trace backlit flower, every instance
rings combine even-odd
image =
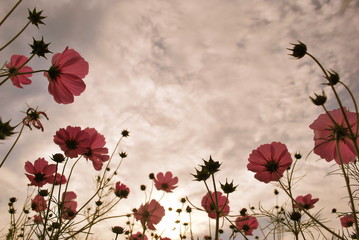
[[[13,85],[19,88],[23,88],[22,85],[26,85],[31,84],[32,81],[28,78],[32,76],[32,71],[33,71],[31,67],[25,66],[21,67],[28,59],[28,58],[22,55],[13,55],[11,58],[10,62],[5,65],[6,68],[8,68],[9,73],[11,81],[12,81]],[[19,69],[17,68],[22,67]],[[25,73],[27,74],[22,74]]]
[[[76,199],[77,195],[72,191],[68,192],[64,192],[62,195],[62,200],[61,204],[62,208],[61,210],[62,214],[61,217],[64,219],[72,219],[76,216],[77,212],[76,207],[77,209],[77,202],[73,200]]]
[[[353,226],[354,222],[355,222],[353,214],[348,214],[350,215],[346,215],[340,218],[341,225],[346,228]]]
[[[138,232],[135,234],[130,235],[129,240],[148,240],[148,237],[147,236],[142,234],[141,232]]]
[[[308,194],[304,196],[299,196],[294,200],[299,204],[294,204],[295,209],[296,208],[299,208],[299,206],[307,210],[313,208],[314,208],[314,204],[319,201],[319,198],[316,198],[312,199],[312,195],[310,194]]]
[[[47,183],[52,183],[51,181],[55,172],[56,172],[56,165],[54,164],[48,164],[48,162],[43,158],[39,158],[32,164],[31,162],[27,161],[25,164],[25,169],[27,173],[25,174],[30,181],[31,183],[30,185],[38,186],[41,187]]]
[[[145,205],[141,205],[139,209],[134,213],[134,216],[137,221],[140,221],[143,227],[148,227],[148,229],[152,230],[156,230],[155,226],[154,225],[159,223],[164,215],[165,215],[165,210],[156,200],[152,199],[151,201],[146,203]]]
[[[238,230],[243,231],[245,235],[252,235],[253,230],[257,229],[259,225],[257,220],[255,217],[251,216],[240,216],[242,217],[238,217],[235,222],[238,229]]]
[[[62,128],[58,130],[54,136],[54,142],[58,145],[59,145],[61,149],[65,154],[65,156],[72,158],[75,158],[79,156],[77,155],[81,155],[88,152],[89,140],[89,134],[81,129],[80,127],[74,127],[68,126],[66,129]]]
[[[31,209],[37,212],[40,212],[46,210],[47,206],[47,203],[43,196],[37,195],[31,200]]]
[[[81,57],[79,53],[72,49],[67,48],[61,53],[57,53],[53,55],[52,60],[52,65],[47,72],[44,73],[45,77],[47,77],[49,82],[49,86],[48,88],[49,92],[54,98],[57,103],[68,104],[74,102],[74,96],[78,96],[85,90],[86,86],[82,79],[88,74],[89,70],[89,66],[87,62]]]
[[[248,170],[256,173],[255,178],[263,182],[267,183],[271,181],[278,181],[282,177],[284,172],[287,168],[291,166],[292,159],[287,149],[286,145],[279,142],[273,142],[270,144],[264,144],[260,146],[255,150],[253,150],[249,157],[249,162],[247,166]]]
[[[127,198],[129,194],[130,190],[126,185],[121,183],[122,182],[116,182],[115,189],[115,195],[120,198]]]
[[[37,224],[41,224],[42,223],[42,219],[41,215],[35,215],[33,218],[34,223]]]
[[[31,125],[38,129],[39,129],[42,131],[44,130],[43,126],[40,120],[41,115],[45,117],[48,121],[49,118],[48,118],[46,113],[42,111],[37,111],[37,109],[29,108],[26,112],[26,116],[22,121],[24,125],[30,128],[30,130],[32,130]]]
[[[59,173],[55,173],[57,174],[49,178],[49,183],[56,185],[61,185],[66,183],[67,181],[65,176]]]
[[[89,135],[89,143],[87,148],[87,152],[83,154],[85,158],[91,160],[96,171],[97,170],[98,171],[102,169],[103,163],[104,162],[109,160],[108,149],[104,147],[106,143],[105,138],[102,134],[100,134],[93,128],[87,128],[83,130]]]
[[[173,174],[169,171],[164,174],[161,172],[157,174],[155,180],[154,178],[154,183],[157,190],[162,190],[168,192],[173,192],[171,191],[177,187],[177,186],[174,185],[178,183],[178,177],[173,177]]]
[[[356,113],[350,112],[344,107],[344,111],[349,123],[349,127],[346,123],[341,108],[327,112],[329,114],[320,114],[318,117],[309,127],[314,130],[314,138],[315,143],[314,152],[327,161],[331,161],[334,159],[336,163],[341,164],[339,153],[341,157],[342,163],[347,164],[354,161],[356,158],[356,153],[353,142],[350,138],[350,128],[355,135],[356,127]],[[336,144],[338,144],[339,154],[336,149],[336,148]],[[356,140],[359,145],[359,139],[357,138]]]
[[[222,196],[222,193],[217,191],[218,192],[207,192],[207,193],[202,199],[201,204],[202,206],[208,214],[209,217],[215,219],[217,214],[216,213],[218,212],[220,216],[225,216],[229,214],[230,208],[228,204],[229,204],[229,202],[226,196]]]

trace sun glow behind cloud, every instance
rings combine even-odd
[[[198,204],[206,189],[191,177],[195,167],[211,155],[223,164],[217,179],[223,182],[227,178],[239,185],[238,192],[230,197],[233,212],[272,195],[272,189],[258,182],[246,170],[247,159],[250,152],[260,144],[275,141],[286,142],[291,153],[299,151],[306,155],[312,148],[312,133],[308,127],[320,111],[309,103],[308,96],[322,88],[320,74],[316,66],[307,59],[297,61],[288,57],[289,42],[302,41],[329,67],[339,71],[357,94],[359,85],[356,81],[358,54],[352,50],[357,48],[358,27],[353,23],[358,22],[358,3],[351,1],[345,11],[341,10],[340,0],[326,3],[319,1],[221,1],[217,0],[193,1],[62,1],[54,1],[50,6],[48,1],[27,1],[16,13],[18,17],[12,23],[21,26],[23,13],[27,7],[42,9],[47,17],[46,25],[37,30],[31,29],[2,56],[29,53],[28,45],[33,33],[37,39],[42,36],[51,43],[52,52],[60,52],[68,45],[78,51],[90,64],[90,74],[86,78],[87,90],[70,106],[58,106],[47,93],[47,80],[40,74],[36,75],[32,84],[23,90],[16,89],[10,84],[2,85],[1,94],[1,114],[16,122],[21,120],[17,113],[26,110],[25,103],[45,109],[51,120],[44,122],[45,132],[27,131],[17,147],[20,151],[13,154],[2,171],[8,177],[2,180],[0,189],[4,194],[1,199],[3,213],[8,197],[23,192],[26,181],[22,171],[25,160],[33,161],[39,157],[47,157],[60,150],[52,143],[54,134],[59,128],[73,125],[94,127],[106,137],[110,151],[114,148],[122,129],[129,129],[132,135],[121,143],[120,150],[128,152],[129,156],[124,162],[118,178],[133,186],[133,199],[142,199],[136,191],[138,185],[146,180],[149,172],[172,170],[180,179],[179,188],[180,194],[174,197],[176,202],[181,197],[189,194]],[[302,172],[310,171],[310,175],[301,182],[305,188],[298,188],[298,193],[314,192],[325,196],[331,191],[322,185],[323,178],[330,169],[328,163],[317,161],[317,156],[311,153]],[[90,178],[86,163],[82,163],[76,188],[79,192],[87,185],[79,180],[84,176]],[[323,207],[335,205],[337,200],[323,197],[318,204]],[[128,210],[139,206],[140,202],[123,201],[121,208]],[[36,60],[36,65],[43,69],[49,68],[44,62]],[[8,149],[9,143],[1,146],[1,153]],[[14,183],[12,179],[20,179],[21,184]],[[12,24],[5,28],[10,33]],[[7,36],[1,34],[2,43]],[[3,14],[7,8],[0,8]]]

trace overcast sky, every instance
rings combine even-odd
[[[308,96],[321,91],[324,80],[321,71],[308,57],[298,60],[288,56],[290,44],[300,40],[326,67],[337,71],[358,97],[359,87],[357,79],[359,56],[358,48],[359,25],[359,1],[319,0],[286,1],[282,0],[265,1],[205,0],[130,0],[60,0],[56,1],[30,0],[24,2],[0,30],[1,46],[27,22],[27,7],[44,11],[46,25],[41,25],[39,30],[32,26],[1,55],[1,64],[8,60],[12,54],[29,54],[32,37],[50,42],[50,50],[55,53],[63,51],[68,46],[77,50],[89,63],[90,71],[85,80],[87,90],[70,105],[58,105],[47,92],[48,81],[40,74],[34,74],[31,85],[18,90],[9,81],[0,88],[1,118],[16,123],[24,117],[20,112],[26,110],[26,104],[46,111],[51,120],[43,121],[45,132],[26,130],[15,150],[1,170],[0,201],[2,212],[6,211],[7,198],[24,193],[27,181],[22,169],[26,161],[33,161],[40,157],[47,158],[60,150],[53,142],[53,136],[58,129],[69,126],[93,127],[106,136],[108,148],[112,151],[123,129],[130,130],[130,137],[124,140],[119,149],[128,153],[117,178],[131,188],[131,198],[117,212],[129,211],[143,202],[143,194],[139,190],[139,184],[149,184],[148,173],[171,170],[179,179],[178,192],[164,198],[176,200],[187,195],[198,205],[205,192],[203,184],[192,181],[195,167],[210,156],[223,163],[218,178],[223,183],[226,178],[238,185],[238,191],[229,198],[234,215],[243,207],[261,202],[272,206],[275,202],[272,193],[274,186],[256,181],[253,174],[245,169],[250,152],[261,144],[279,141],[286,144],[291,153],[300,152],[306,156],[313,147],[313,133],[308,127],[322,111],[310,103]],[[312,154],[299,165],[307,175],[294,191],[299,195],[310,193],[321,200],[316,205],[328,214],[334,206],[347,211],[345,202],[338,206],[337,201],[342,198],[341,187],[345,183],[325,174],[332,170],[331,164]],[[96,174],[94,170],[79,167],[73,189],[86,192],[87,182]],[[42,59],[32,61],[30,65],[34,69],[49,69],[51,55],[47,62]],[[0,12],[3,17],[13,1],[1,0]],[[10,145],[5,143],[0,146],[1,156],[5,154]],[[329,91],[329,109],[337,108]],[[332,193],[334,186],[338,191],[337,196],[328,198],[328,192]],[[196,230],[200,236],[207,227]],[[92,166],[84,162],[82,166]]]

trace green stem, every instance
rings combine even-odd
[[[28,27],[31,22],[30,20],[20,31],[19,33],[14,36],[11,40],[2,47],[0,48],[0,52],[1,51],[13,42],[24,30]]]
[[[1,21],[0,24],[0,27],[11,14],[22,1],[23,0],[19,0],[14,6],[7,14]]]
[[[19,139],[21,135],[25,125],[22,125],[22,126],[18,135],[10,149],[0,164],[0,169],[4,163],[11,152],[15,146]]]

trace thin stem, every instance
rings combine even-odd
[[[15,35],[11,40],[2,47],[0,48],[0,52],[1,51],[13,42],[24,30],[28,27],[31,22],[30,20],[20,31],[20,32]]]
[[[15,146],[19,139],[23,131],[25,125],[22,125],[22,126],[18,135],[10,149],[2,161],[0,165],[0,169],[4,163],[11,152]]]
[[[302,208],[301,209],[302,211],[315,222],[326,230],[334,236],[338,238],[339,239],[345,240],[345,239],[330,229],[309,213],[306,209]],[[293,202],[299,206],[300,206],[300,204],[296,202],[293,198],[289,193],[281,181],[279,179],[279,183],[281,187],[285,192],[292,200]]]
[[[14,6],[7,14],[1,21],[0,24],[0,27],[11,14],[22,1],[23,0],[19,0]]]

